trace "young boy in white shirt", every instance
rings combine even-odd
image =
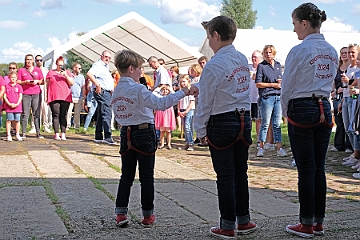
[[[144,85],[139,84],[139,79],[142,72],[141,69],[144,62],[143,58],[138,54],[130,50],[123,50],[116,55],[115,60],[115,65],[121,75],[119,82],[112,96],[111,104],[114,111],[116,121],[122,126],[120,135],[121,139],[120,153],[122,164],[122,174],[119,183],[115,209],[117,226],[122,226],[128,223],[129,219],[127,217],[130,190],[134,180],[137,162],[139,163],[139,178],[141,185],[141,198],[142,212],[144,217],[142,221],[142,226],[149,226],[153,224],[155,220],[154,209],[154,176],[155,152],[157,148],[157,141],[155,131],[153,109],[158,110],[164,110],[174,105],[182,98],[189,94],[189,88],[184,88],[176,92],[165,97],[160,98],[147,89]]]

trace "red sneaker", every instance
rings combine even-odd
[[[286,227],[286,231],[288,232],[304,238],[313,238],[314,236],[313,226],[311,225],[306,225],[299,223],[295,225],[289,225]]]
[[[236,228],[238,233],[243,235],[248,234],[253,232],[257,229],[257,225],[251,221],[246,224],[237,224],[237,227]]]
[[[155,215],[151,214],[153,215],[151,215],[148,217],[144,217],[141,223],[143,226],[151,226],[155,221]]]
[[[233,239],[235,235],[235,234],[234,230],[224,230],[219,226],[217,227],[212,227],[210,230],[210,234],[211,234],[217,237],[225,239]]]
[[[124,214],[117,214],[116,219],[116,225],[120,227],[128,223],[130,221],[126,218],[128,217]]]
[[[319,236],[324,235],[324,231],[323,224],[321,223],[315,223],[313,227],[313,229],[314,235]]]

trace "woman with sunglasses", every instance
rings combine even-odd
[[[295,32],[302,43],[292,48],[288,54],[286,59],[281,92],[281,101],[283,114],[288,120],[288,131],[292,152],[295,159],[298,172],[298,193],[300,206],[299,223],[287,226],[285,231],[304,238],[311,238],[315,235],[324,235],[323,223],[325,217],[326,197],[326,187],[325,160],[332,128],[332,116],[330,103],[328,99],[338,67],[338,55],[336,50],[328,43],[320,32],[321,25],[326,19],[325,11],[319,10],[317,6],[311,3],[303,3],[292,12],[292,21]]]
[[[30,114],[30,108],[34,119],[35,130],[36,129],[36,137],[40,139],[44,137],[40,133],[40,120],[41,98],[41,90],[39,85],[44,84],[44,78],[41,69],[35,66],[34,65],[34,56],[28,53],[25,57],[25,62],[24,67],[18,70],[18,81],[17,83],[21,85],[23,89],[23,94],[22,107],[23,111],[22,116],[22,138],[26,138],[26,132],[28,123],[28,119]]]
[[[4,105],[3,104],[3,103],[2,99],[5,92],[5,85],[6,85],[5,81],[0,74],[0,106]],[[0,109],[0,129],[2,126],[2,109]]]

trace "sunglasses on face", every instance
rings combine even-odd
[[[15,67],[9,67],[9,69],[13,70],[17,70],[16,69]]]
[[[42,62],[44,60],[40,59],[36,59],[36,62]]]

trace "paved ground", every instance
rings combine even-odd
[[[208,149],[197,147],[193,153],[177,149],[183,145],[183,140],[174,140],[173,150],[162,149],[157,152],[155,172],[156,181],[155,210],[157,221],[153,228],[144,228],[140,226],[141,216],[139,193],[139,181],[134,182],[129,209],[131,218],[130,224],[125,228],[117,228],[114,223],[114,203],[121,166],[118,151],[120,147],[92,143],[92,136],[81,134],[71,134],[66,141],[53,141],[51,135],[45,135],[45,139],[39,140],[31,136],[22,142],[12,142],[0,141],[0,239],[214,239],[209,234],[209,228],[218,222],[218,216],[215,178]],[[274,151],[267,151],[262,159],[255,157],[256,150],[253,145],[250,150],[249,167],[249,181],[251,200],[251,218],[259,225],[259,231],[247,236],[239,236],[239,239],[298,239],[285,232],[285,225],[298,222],[297,174],[296,169],[292,167],[290,158],[278,158]],[[346,154],[328,152],[327,164],[328,193],[327,198],[327,215],[325,225],[325,236],[315,238],[328,239],[360,239],[360,181],[352,178],[353,171],[349,168],[341,166],[341,160]],[[290,151],[288,146],[284,147]]]

